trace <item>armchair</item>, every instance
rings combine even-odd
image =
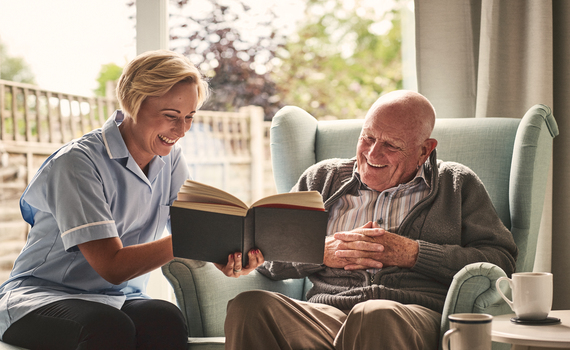
[[[520,272],[533,270],[537,242],[552,151],[552,140],[558,133],[558,128],[550,109],[543,105],[534,105],[521,119],[507,118],[479,118],[437,119],[432,136],[438,140],[437,154],[439,159],[458,162],[469,166],[483,180],[499,216],[507,228],[511,230],[519,250],[516,269]],[[274,175],[278,192],[289,191],[304,170],[314,163],[328,158],[339,157],[349,158],[355,156],[356,146],[363,120],[318,121],[300,108],[286,107],[277,113],[273,120],[271,131],[271,145]],[[467,266],[458,272],[454,278],[445,302],[441,325],[441,337],[449,328],[448,315],[455,313],[485,313],[496,315],[512,312],[509,307],[496,292],[495,281],[506,273],[491,263],[476,263]],[[505,344],[494,344],[495,349],[509,346]]]
[[[548,107],[536,104],[521,119],[501,118],[471,119],[437,119],[433,137],[439,140],[438,155],[440,159],[458,161],[471,167],[483,181],[503,222],[512,232],[520,251],[517,266],[517,271],[532,271],[534,262],[539,228],[552,149],[552,140],[558,133],[557,125]],[[190,336],[188,349],[224,349],[223,326],[227,301],[244,290],[261,289],[277,291],[294,298],[303,300],[311,283],[306,279],[273,282],[256,272],[238,279],[227,278],[211,264],[176,258],[162,268],[164,274],[173,286],[178,304],[187,318]],[[318,161],[333,157],[351,157],[355,155],[356,145],[363,120],[318,121],[302,109],[294,107],[285,107],[277,113],[273,120],[271,130],[271,146],[274,174],[278,192],[288,192],[306,168]],[[495,315],[509,313],[510,309],[495,291],[495,280],[505,274],[500,268],[488,263],[476,263],[465,267],[454,278],[444,306],[441,329],[442,335],[449,327],[447,315],[460,312],[488,313]],[[495,344],[496,349],[502,345]]]

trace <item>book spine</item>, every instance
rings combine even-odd
[[[249,209],[247,214],[244,220],[243,238],[242,253],[242,261],[243,267],[247,266],[249,262],[248,259],[248,255],[249,251],[255,247],[255,210]]]

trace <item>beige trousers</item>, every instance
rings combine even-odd
[[[383,350],[419,349],[432,350],[438,349],[441,314],[418,305],[404,305],[390,300],[371,300],[357,304],[351,311],[343,311],[328,305],[298,301],[277,293],[257,290],[241,293],[229,302],[225,324],[226,350],[262,349],[266,350],[276,349],[291,350],[305,349],[364,350],[368,349]]]

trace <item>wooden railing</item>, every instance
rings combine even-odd
[[[43,90],[36,86],[0,80],[0,112],[2,116],[0,120],[0,140],[7,142],[16,141],[21,141],[41,143],[64,143],[100,126],[107,118],[110,112],[117,108],[117,102],[111,97],[86,97]]]

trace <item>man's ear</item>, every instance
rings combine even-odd
[[[427,138],[424,142],[422,146],[422,155],[421,153],[422,165],[427,159],[431,153],[436,147],[438,143],[436,139],[431,138]]]

